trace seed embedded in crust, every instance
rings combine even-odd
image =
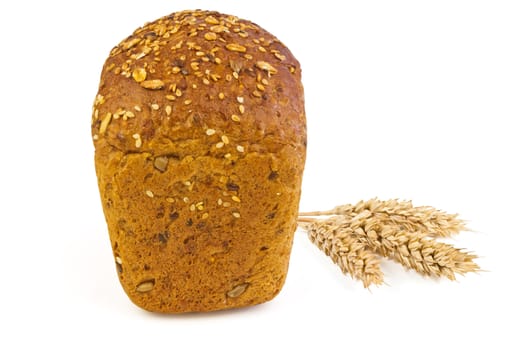
[[[137,68],[133,70],[132,76],[135,81],[140,83],[146,80],[147,74],[146,70],[143,68]]]
[[[282,61],[286,60],[286,56],[283,55],[278,52],[274,52],[274,56],[280,60],[281,61]]]
[[[210,26],[210,30],[215,33],[229,32],[228,28],[226,26],[220,25],[215,25],[211,27]]]
[[[239,105],[239,111],[242,115],[243,113],[244,115],[245,109],[244,105]]]
[[[257,61],[256,66],[261,69],[268,72],[270,74],[275,74],[277,73],[277,69],[267,62],[263,61]]]
[[[234,114],[231,116],[231,119],[236,122],[240,122],[240,117]]]
[[[237,145],[236,148],[238,152],[243,153],[245,149],[244,148],[243,146],[239,145]]]
[[[132,137],[135,141],[135,146],[136,148],[140,148],[142,144],[142,142],[140,134],[136,133],[137,134],[133,134]]]
[[[226,293],[228,297],[233,298],[239,297],[240,295],[244,293],[249,285],[249,283],[243,283],[236,286],[232,289]]]
[[[213,129],[207,129],[206,131],[206,135],[210,136],[215,134],[217,132]]]
[[[143,293],[151,291],[154,288],[155,282],[154,278],[149,280],[147,280],[143,281],[136,286],[136,291],[140,293]]]
[[[153,198],[154,196],[153,192],[150,190],[146,190],[145,193],[148,197]]]
[[[246,47],[243,46],[238,44],[232,43],[230,43],[226,45],[226,47],[229,51],[238,52],[242,52],[242,53],[246,52]]]
[[[120,256],[115,256],[115,261],[117,264],[122,265],[122,258],[121,260]]]
[[[241,217],[240,213],[237,212],[233,212],[232,215],[236,218],[240,218]]]
[[[205,19],[205,22],[209,24],[218,24],[220,23],[215,17],[211,16],[207,16]]]
[[[156,157],[154,161],[154,167],[158,170],[162,172],[163,172],[167,169],[168,161],[168,157],[164,156],[159,156],[161,157]]]
[[[110,122],[112,117],[112,113],[108,112],[102,121],[100,125],[99,132],[100,134],[104,134]]]
[[[236,202],[240,203],[241,201],[239,197],[234,195],[234,196],[231,197],[231,199],[235,202]]]
[[[229,144],[229,139],[226,135],[222,135],[221,138],[222,142],[225,144]]]
[[[141,86],[144,88],[151,90],[159,90],[163,88],[164,88],[164,83],[162,80],[156,79],[152,79],[154,80],[145,80],[141,82]]]
[[[217,39],[217,37],[216,33],[212,32],[207,32],[206,34],[205,32],[204,38],[209,41],[212,41]]]

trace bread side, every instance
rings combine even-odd
[[[103,68],[100,86],[93,109],[92,130],[95,147],[95,162],[102,202],[120,281],[131,300],[144,309],[162,312],[207,311],[256,304],[272,299],[281,289],[285,279],[296,220],[306,148],[306,126],[299,64],[287,48],[274,37],[253,23],[215,12],[187,11],[170,15],[142,27],[113,49]]]

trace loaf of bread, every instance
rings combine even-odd
[[[96,171],[101,198],[119,279],[129,298],[141,308],[155,312],[172,313],[207,311],[253,305],[267,301],[279,294],[286,277],[291,247],[296,226],[306,148],[306,124],[300,66],[290,51],[275,37],[254,23],[230,15],[198,10],[174,13],[143,26],[112,49],[103,67],[99,89],[93,106],[92,125]]]

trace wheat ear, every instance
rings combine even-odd
[[[448,244],[436,241],[423,233],[400,230],[395,226],[384,225],[373,219],[370,213],[365,212],[351,219],[340,216],[334,217],[329,225],[337,226],[339,231],[354,235],[359,241],[366,244],[379,254],[385,257],[394,259],[406,267],[411,268],[424,275],[436,277],[446,277],[454,281],[456,274],[464,274],[468,272],[474,272],[479,270],[479,266],[473,261],[477,256],[467,253]]]
[[[382,201],[376,198],[366,201],[361,201],[354,205],[349,204],[338,206],[328,211],[324,211],[301,213],[298,215],[303,216],[342,215],[353,217],[367,210],[384,225],[397,226],[402,230],[425,233],[431,236],[440,237],[447,237],[458,233],[467,229],[463,221],[459,219],[457,214],[449,214],[429,206],[420,206],[414,207],[411,201],[406,201],[392,200]]]
[[[424,275],[436,277],[446,277],[454,281],[456,275],[479,271],[479,266],[473,261],[478,257],[448,244],[436,241],[434,237],[446,237],[465,229],[464,223],[454,215],[448,214],[430,207],[413,207],[411,202],[394,200],[384,201],[373,199],[369,201],[362,201],[354,205],[339,206],[329,211],[323,211],[300,213],[298,219],[300,226],[308,232],[309,238],[345,272],[350,274],[353,278],[361,280],[366,287],[372,284],[381,284],[384,278],[379,265],[379,256],[392,259]],[[328,216],[326,219],[318,216]]]
[[[378,285],[383,283],[383,274],[380,268],[380,258],[368,248],[367,245],[361,242],[355,237],[346,234],[342,231],[334,231],[330,226],[320,222],[301,224],[301,226],[308,232],[309,239],[322,251],[331,258],[333,262],[339,266],[343,273],[347,273],[355,279],[362,281],[364,287],[367,288],[372,284]]]

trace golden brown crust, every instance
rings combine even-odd
[[[274,297],[284,284],[296,220],[306,148],[306,125],[299,63],[282,43],[255,24],[235,17],[207,11],[185,11],[166,16],[139,29],[113,49],[103,68],[99,90],[93,108],[92,131],[95,147],[95,161],[104,210],[121,282],[127,294],[138,305],[150,311],[169,312],[206,311],[261,303]]]

